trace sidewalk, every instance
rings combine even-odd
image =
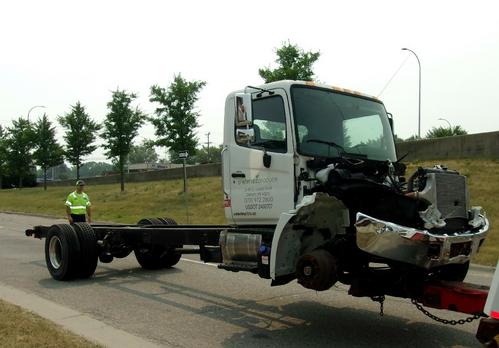
[[[17,305],[46,319],[50,320],[63,328],[83,337],[88,340],[103,346],[113,348],[133,348],[137,347],[144,348],[156,348],[160,346],[144,339],[108,325],[85,314],[39,297],[39,296],[22,291],[0,283],[0,298],[10,303]]]

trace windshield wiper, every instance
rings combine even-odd
[[[340,150],[340,153],[345,153],[345,152],[344,148],[336,143],[331,141],[327,141],[319,139],[309,139],[305,142],[311,142],[325,144],[334,147],[339,150]]]
[[[328,145],[337,149],[340,156],[340,157],[351,156],[356,157],[367,158],[369,157],[365,154],[357,153],[352,153],[346,152],[344,148],[340,145],[336,143],[331,141],[327,141],[319,139],[309,139],[305,142],[311,142],[324,144]]]
[[[350,157],[361,158],[367,159],[368,157],[368,155],[360,153],[343,152],[342,155],[346,155]]]

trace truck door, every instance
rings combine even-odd
[[[286,94],[283,90],[274,90],[274,94],[257,97],[253,96],[251,103],[251,121],[241,123],[237,116],[237,107],[234,117],[234,123],[233,141],[229,142],[228,148],[229,166],[223,169],[229,171],[225,176],[225,180],[230,180],[230,184],[225,186],[230,188],[229,200],[226,199],[226,208],[229,203],[233,222],[237,224],[274,224],[278,221],[280,214],[294,208],[294,177],[292,144],[288,102]],[[235,135],[245,131],[252,135],[246,138]]]

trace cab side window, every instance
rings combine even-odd
[[[252,106],[253,118],[254,139],[248,143],[250,147],[258,147],[266,149],[268,151],[285,153],[287,149],[287,142],[286,121],[284,105],[282,97],[277,95],[267,97],[253,100]]]

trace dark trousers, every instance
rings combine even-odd
[[[86,222],[86,214],[71,214],[71,216],[73,220],[74,223],[81,222]]]

